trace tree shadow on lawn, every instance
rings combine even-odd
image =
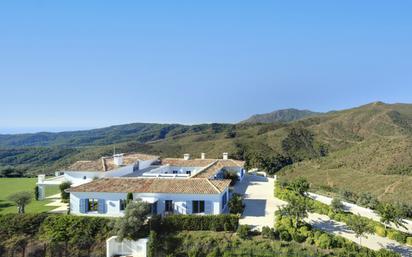
[[[13,204],[9,202],[3,201],[5,200],[0,200],[0,213],[3,209],[13,206]]]

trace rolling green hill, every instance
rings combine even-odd
[[[301,110],[290,108],[291,109],[287,109],[277,110],[269,113],[261,114],[256,114],[245,120],[240,122],[241,123],[268,123],[285,122],[289,122],[299,120],[303,118],[317,115],[321,115],[323,113],[314,112],[307,110]]]
[[[223,152],[229,152],[232,157],[246,160],[247,165],[265,168],[273,172],[279,170],[283,178],[288,179],[298,176],[306,176],[313,185],[350,190],[356,192],[369,191],[382,200],[412,202],[412,104],[386,104],[377,102],[355,108],[308,117],[293,122],[281,123],[206,124],[189,126],[176,124],[148,124],[138,123],[93,130],[72,132],[27,134],[21,135],[0,135],[0,169],[7,169],[11,172],[20,171],[26,174],[34,174],[40,172],[51,172],[64,167],[77,160],[98,158],[103,155],[110,155],[113,151],[113,147],[122,152],[137,151],[168,156],[179,156],[187,152],[199,157],[201,152],[205,152],[208,157],[220,157]]]

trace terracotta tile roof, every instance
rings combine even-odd
[[[164,158],[166,159],[162,159],[161,163],[164,165],[168,164],[172,166],[191,167],[205,167],[210,165],[217,160],[211,159],[192,159],[186,160],[178,158]]]
[[[201,172],[193,176],[195,178],[209,178],[216,174],[217,172],[223,168],[228,167],[228,168],[233,167],[243,167],[244,163],[243,161],[238,161],[230,159],[226,160],[219,159],[212,165]]]
[[[126,193],[130,192],[139,193],[164,193],[187,194],[219,194],[229,187],[230,180],[211,180],[203,178],[178,179],[142,178],[102,178],[70,189],[69,192],[103,192]]]
[[[66,169],[69,171],[109,171],[117,168],[118,167],[114,164],[113,157],[103,157],[97,160],[85,161],[78,161],[73,164]],[[143,161],[150,160],[155,160],[159,158],[159,156],[150,155],[138,153],[130,153],[123,156],[123,166],[125,166],[133,164],[139,160]]]

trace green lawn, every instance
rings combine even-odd
[[[48,207],[43,205],[51,202],[51,200],[36,201],[34,198],[34,190],[37,178],[0,178],[0,214],[11,213],[17,213],[17,208],[14,203],[7,200],[8,196],[14,193],[21,191],[28,191],[33,193],[33,197],[32,201],[26,208],[26,213],[34,213],[45,212],[53,209],[57,207]],[[46,197],[60,192],[57,186],[51,186],[46,188]]]

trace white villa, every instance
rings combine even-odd
[[[224,170],[236,172],[240,180],[244,177],[245,171],[243,167],[243,162],[229,159],[228,154],[224,153],[222,159],[206,159],[202,152],[200,159],[191,159],[189,154],[185,154],[183,158],[171,158],[161,159],[157,156],[141,154],[117,154],[112,157],[104,157],[98,160],[90,161],[79,161],[73,164],[59,179],[71,182],[70,195],[70,208],[71,214],[79,215],[116,216],[122,216],[125,210],[127,194],[132,193],[134,199],[140,199],[150,204],[153,214],[220,214],[226,212],[229,195],[230,180],[223,179]],[[38,186],[44,184],[47,180],[39,181]]]

